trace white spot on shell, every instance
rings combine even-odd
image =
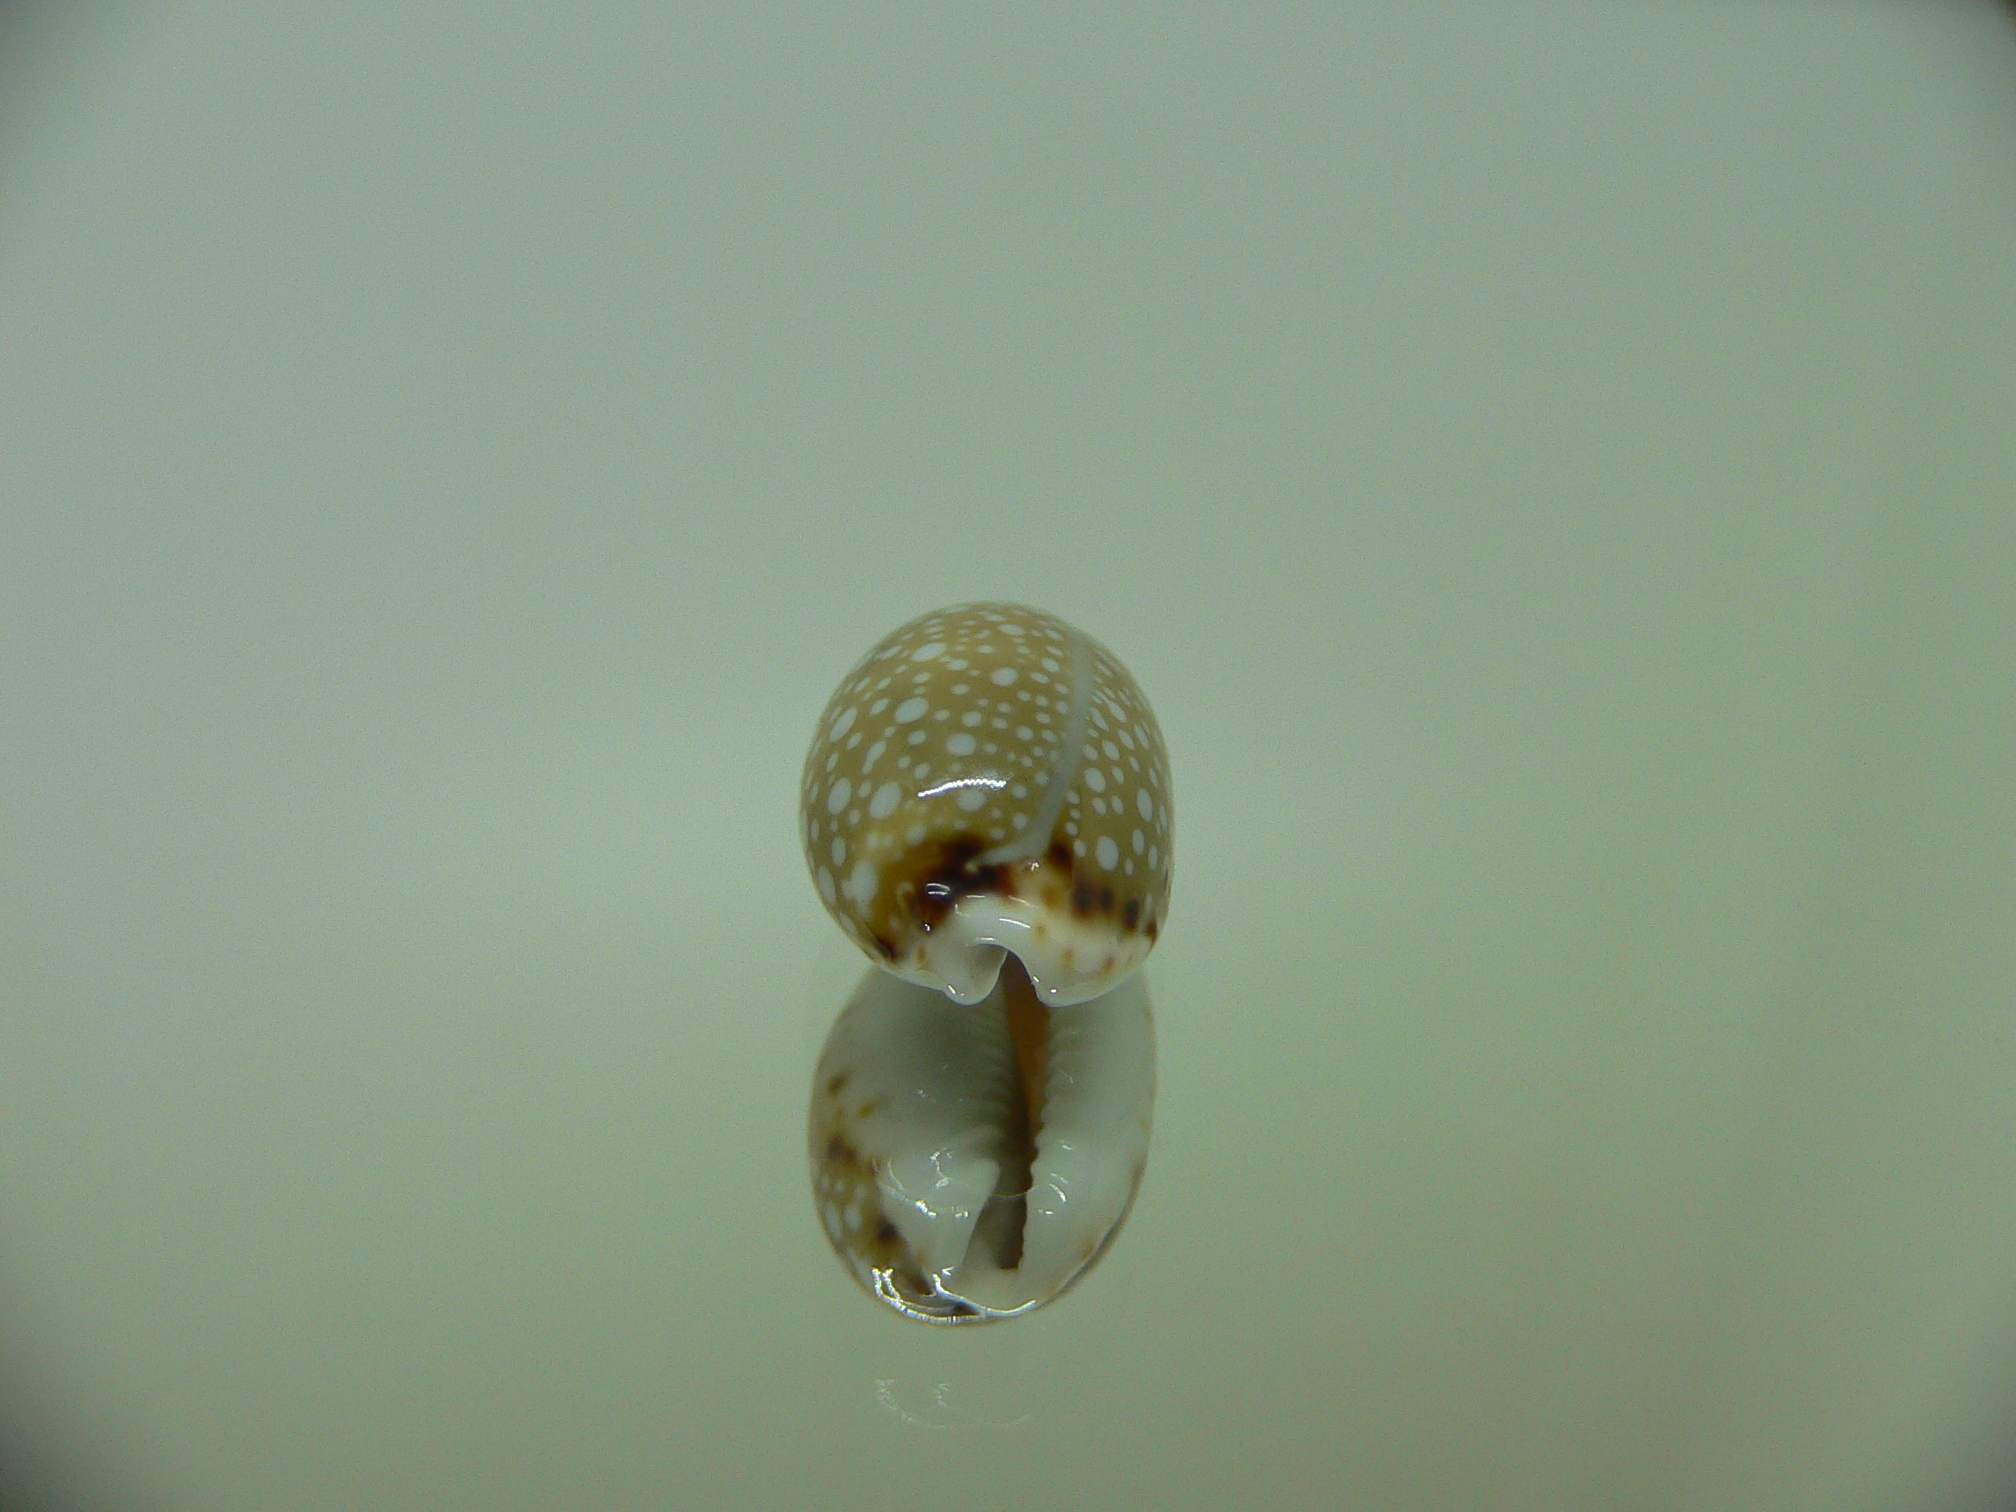
[[[1102,793],[1105,789],[1107,784],[1105,776],[1096,768],[1088,768],[1084,774],[1086,785],[1095,793]]]
[[[834,722],[829,733],[829,738],[836,741],[846,735],[857,719],[858,709],[850,704]]]
[[[875,792],[870,802],[868,810],[871,817],[878,820],[887,818],[898,807],[902,794],[898,785],[893,781],[883,783]]]
[[[1145,834],[1139,827],[1132,831],[1131,841],[1132,847],[1137,855],[1144,852],[1146,844]]]
[[[1095,856],[1098,863],[1103,869],[1112,870],[1118,865],[1120,857],[1119,848],[1110,836],[1101,836],[1096,843]]]
[[[921,646],[912,652],[911,659],[917,662],[923,662],[937,659],[946,649],[945,643],[941,641],[933,641]]]
[[[994,670],[990,675],[990,680],[997,686],[1006,687],[1011,685],[1017,680],[1018,670],[1012,667],[1002,667]]]
[[[1154,802],[1145,787],[1137,791],[1136,807],[1139,814],[1144,821],[1152,820],[1154,813]]]
[[[958,733],[948,738],[945,743],[947,751],[956,756],[964,756],[972,754],[976,748],[976,742],[972,734]]]
[[[955,801],[958,808],[966,812],[976,812],[987,803],[989,795],[987,788],[971,787],[960,791]]]
[[[828,793],[826,806],[829,813],[836,815],[846,808],[852,797],[853,791],[852,783],[848,778],[842,777],[835,781]]]
[[[846,897],[858,907],[865,910],[872,902],[879,885],[879,872],[874,864],[864,859],[857,862],[842,889]]]
[[[892,717],[899,724],[912,723],[923,717],[930,707],[927,700],[920,696],[913,696],[897,706]]]

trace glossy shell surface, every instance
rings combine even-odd
[[[878,643],[844,679],[822,716],[804,767],[800,833],[819,897],[851,939],[887,970],[970,1005],[992,991],[1006,952],[1021,959],[1042,1002],[1054,1007],[1087,1001],[1124,980],[1152,950],[1167,912],[1172,870],[1172,789],[1162,735],[1146,699],[1119,660],[1090,637],[1043,611],[1008,603],[976,603],[936,611],[905,624]]]
[[[863,1287],[906,1317],[932,1322],[971,1322],[1019,1316],[1057,1297],[1099,1259],[1120,1229],[1146,1167],[1154,1084],[1153,1034],[1145,986],[1138,974],[1094,1002],[1053,1011],[1038,1004],[1024,974],[1011,963],[982,1004],[967,1006],[878,970],[867,974],[833,1028],[815,1075],[808,1123],[814,1200],[830,1243]]]

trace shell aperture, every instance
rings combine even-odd
[[[1055,1008],[1088,1001],[1123,981],[1151,951],[1166,915],[1172,869],[1170,778],[1161,732],[1142,692],[1117,658],[1091,638],[1043,611],[1008,603],[975,603],[922,615],[883,638],[843,680],[818,724],[801,783],[801,839],[820,899],[852,940],[888,971],[970,1005],[988,997],[1008,953],[1020,958],[1041,1001]]]
[[[954,1005],[941,993],[874,970],[865,975],[832,1029],[815,1074],[808,1129],[815,1202],[832,1247],[866,1290],[907,1317],[930,1322],[988,1321],[1022,1315],[1061,1294],[1104,1253],[1126,1216],[1145,1168],[1153,1101],[1153,1035],[1146,991],[1138,974],[1093,1002],[1054,1011],[1039,1005],[1025,972],[1012,962],[980,1005]]]

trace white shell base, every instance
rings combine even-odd
[[[994,990],[1007,953],[1020,959],[1040,999],[1053,1009],[1084,1003],[1112,990],[1145,959],[1154,942],[1139,932],[1123,931],[1111,918],[1075,918],[1023,898],[977,893],[960,899],[933,931],[924,935],[889,969],[907,981],[938,990],[959,1004],[978,1004]]]

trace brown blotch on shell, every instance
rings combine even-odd
[[[1074,885],[1072,897],[1072,911],[1081,918],[1110,917],[1115,913],[1115,889],[1110,885],[1081,882]]]
[[[905,853],[884,875],[882,886],[926,933],[934,929],[948,917],[962,898],[986,894],[1018,896],[1013,884],[1014,863],[984,862],[979,859],[990,847],[986,841],[968,832],[935,838]],[[876,943],[892,961],[897,955],[896,945],[877,934]]]
[[[826,1144],[825,1157],[827,1167],[841,1169],[857,1179],[870,1174],[869,1165],[860,1155],[857,1149],[842,1135],[836,1132],[830,1135]]]

